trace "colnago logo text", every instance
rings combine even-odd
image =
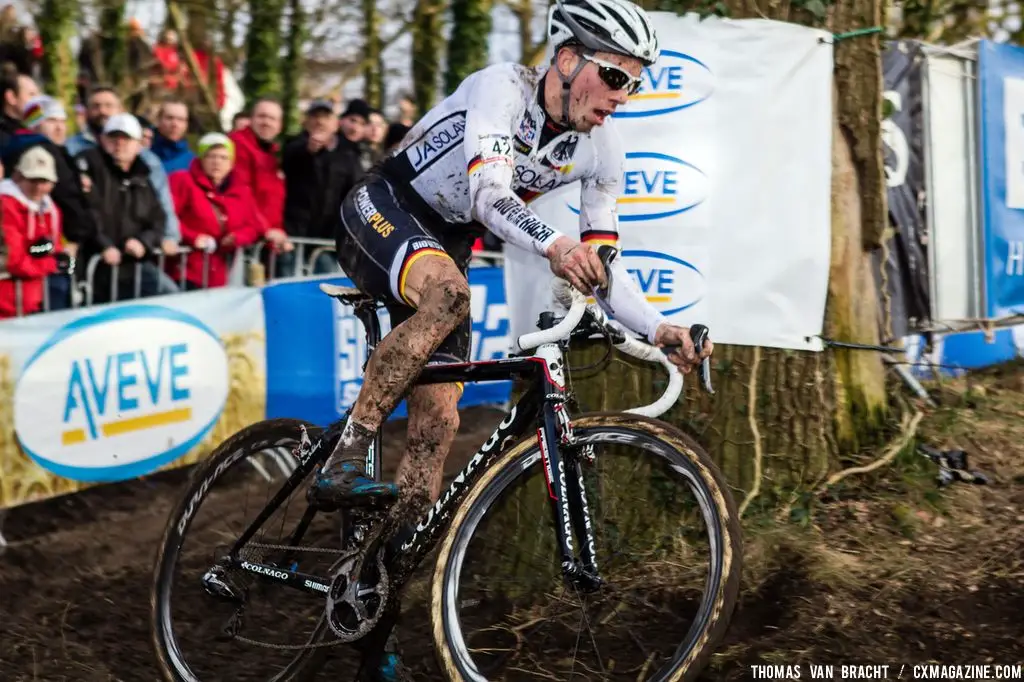
[[[680,258],[655,251],[639,250],[626,250],[621,253],[627,269],[634,277],[648,302],[665,315],[669,315],[686,310],[697,304],[706,295],[706,284],[704,275],[696,266]]]
[[[203,439],[221,414],[228,392],[228,362],[220,339],[198,319],[174,309],[147,305],[128,305],[76,320],[59,330],[28,359],[15,392],[15,429],[22,447],[39,465],[63,477],[85,481],[113,481],[144,475],[184,455]]]
[[[635,222],[657,220],[676,216],[694,208],[706,200],[711,189],[707,175],[696,166],[680,158],[658,152],[628,152],[626,157],[622,192],[617,201],[619,222]],[[579,214],[579,196],[571,196],[568,206],[573,213]]]
[[[663,50],[657,64],[642,69],[640,90],[629,98],[629,102],[612,115],[616,118],[641,118],[669,114],[691,107],[708,99],[714,91],[714,77],[708,66],[696,57],[677,51]]]

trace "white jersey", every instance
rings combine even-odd
[[[384,167],[385,175],[409,185],[444,221],[453,224],[479,222],[507,242],[541,254],[562,234],[538,218],[526,205],[534,198],[562,185],[582,180],[581,237],[601,237],[610,244],[616,241],[617,230],[615,210],[623,173],[622,144],[609,122],[585,134],[565,129],[541,146],[544,125],[552,126],[542,107],[539,87],[547,67],[531,68],[516,64],[498,64],[469,75],[450,96],[430,111],[410,131]]]
[[[397,149],[382,163],[381,173],[400,187],[407,187],[451,229],[481,224],[504,241],[541,255],[563,234],[539,218],[528,206],[531,200],[562,185],[581,181],[580,240],[595,246],[602,244],[618,245],[617,204],[624,172],[624,151],[611,119],[587,133],[563,129],[546,116],[541,89],[548,66],[532,68],[509,63],[490,66],[468,76],[452,94],[431,110],[409,131]],[[651,340],[664,317],[650,306],[635,286],[613,286],[611,304],[621,322]],[[616,282],[633,282],[617,258]]]

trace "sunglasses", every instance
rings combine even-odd
[[[595,64],[598,68],[598,74],[602,81],[612,90],[627,90],[629,95],[633,95],[640,89],[641,83],[641,78],[635,77],[621,68],[615,65],[590,55],[582,54],[583,58]]]

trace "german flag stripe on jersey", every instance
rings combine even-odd
[[[434,255],[443,257],[451,260],[451,256],[442,250],[434,248],[423,248],[412,252],[406,255],[405,259],[399,271],[398,284],[398,291],[403,301],[412,307],[415,307],[405,294],[405,286],[408,273],[414,263],[422,257],[428,255]]]
[[[470,175],[476,172],[483,164],[482,156],[478,154],[472,158],[469,163],[467,169],[468,174]]]
[[[520,189],[516,190],[516,194],[522,199],[524,203],[528,203],[540,195],[540,192],[526,189]]]
[[[592,230],[581,232],[581,242],[593,245],[610,245],[615,246],[618,242],[618,234],[614,232]]]

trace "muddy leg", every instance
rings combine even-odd
[[[457,384],[415,386],[408,395],[408,434],[406,451],[397,471],[399,501],[390,511],[391,528],[397,528],[413,524],[423,514],[440,492],[443,476],[443,464],[459,427],[458,402],[463,388]],[[389,598],[389,611],[364,643],[360,680],[373,680],[390,679],[390,675],[383,675],[382,671],[396,669],[395,680],[411,679],[401,663],[393,633],[400,613],[400,599],[396,593]]]
[[[457,406],[462,390],[458,384],[420,385],[411,390],[407,400],[408,410],[408,434],[406,451],[398,467],[397,478],[400,498],[392,513],[392,520],[403,525],[414,523],[419,516],[423,514],[440,493],[443,475],[443,465],[459,427],[459,416]]]
[[[442,341],[459,326],[470,310],[470,295],[468,283],[451,259],[445,256],[427,255],[416,261],[410,269],[404,285],[403,295],[417,310],[410,318],[393,329],[380,343],[371,357],[364,373],[362,388],[335,451],[328,460],[325,470],[345,462],[360,466],[372,436],[401,399]]]

